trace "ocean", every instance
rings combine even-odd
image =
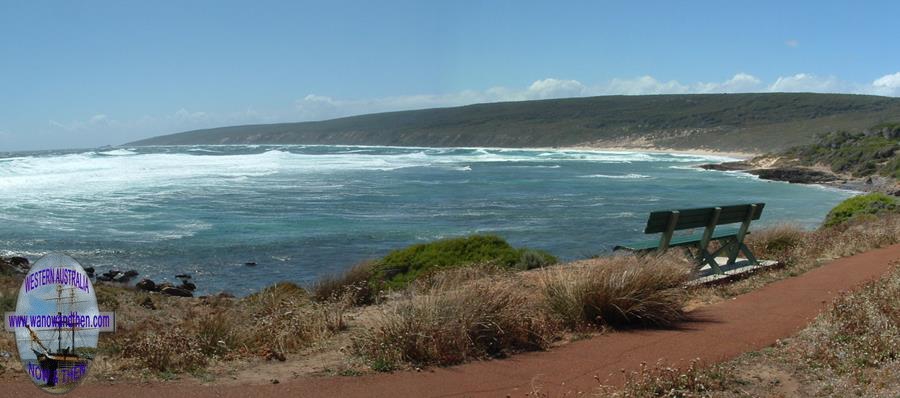
[[[88,150],[0,153],[0,255],[23,255],[33,260],[48,252],[64,252],[100,273],[110,269],[134,269],[157,282],[176,280],[175,273],[191,273],[200,294],[224,291],[243,296],[280,280],[307,284],[324,275],[338,272],[357,262],[378,257],[410,244],[469,234],[497,234],[515,245],[544,249],[566,261],[610,252],[616,244],[644,238],[642,231],[650,210],[756,202],[767,203],[761,219],[750,229],[787,223],[814,229],[832,207],[854,193],[835,189],[760,180],[748,174],[700,170],[693,165],[730,160],[725,157],[679,154],[532,149],[374,147],[365,146],[239,145],[231,146],[128,147]]]

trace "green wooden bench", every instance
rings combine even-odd
[[[660,238],[616,246],[614,250],[628,250],[638,252],[656,251],[663,254],[669,247],[683,247],[689,250],[693,248],[698,250],[695,256],[698,269],[708,264],[715,273],[724,273],[715,259],[720,253],[728,253],[727,265],[733,265],[740,253],[744,254],[751,265],[758,265],[757,259],[743,242],[751,222],[759,219],[765,204],[761,203],[747,204],[662,211],[655,211],[650,213],[644,233],[649,234],[663,233]],[[675,236],[674,231],[686,230],[704,227],[703,232],[691,235]],[[716,226],[741,223],[738,229],[716,230]],[[719,241],[722,245],[714,252],[709,252],[708,247],[711,241]]]

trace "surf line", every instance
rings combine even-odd
[[[25,287],[27,293],[37,288],[47,285],[54,284],[71,286],[90,294],[90,283],[88,277],[84,274],[73,269],[67,268],[46,268],[28,275],[24,283]]]

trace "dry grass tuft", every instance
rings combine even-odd
[[[256,294],[247,297],[237,303],[228,315],[229,319],[237,319],[241,322],[233,322],[231,327],[239,338],[239,345],[251,351],[272,350],[281,353],[290,352],[310,345],[326,338],[343,327],[342,303],[317,303],[312,301],[305,290],[291,283],[279,283]]]
[[[723,365],[704,366],[697,360],[693,360],[685,367],[677,367],[667,366],[660,362],[652,367],[642,363],[639,370],[631,373],[625,373],[625,385],[620,389],[602,387],[597,396],[621,398],[643,398],[647,397],[676,398],[706,397],[717,396],[712,393],[725,391],[738,381],[733,369]]]
[[[477,264],[472,266],[445,269],[435,272],[431,272],[422,276],[414,281],[409,285],[408,290],[415,292],[426,293],[430,291],[438,290],[445,291],[457,288],[463,288],[473,282],[481,280],[498,280],[510,277],[515,274],[515,271],[506,268],[491,264]]]
[[[690,277],[690,266],[671,257],[657,257],[650,255],[642,257],[631,256],[615,257],[595,261],[587,266],[570,269],[562,268],[545,271],[542,279],[544,300],[547,310],[569,328],[578,329],[588,325],[621,327],[632,326],[669,326],[683,319],[687,295],[683,285]]]
[[[370,281],[374,273],[374,262],[361,262],[356,264],[342,273],[324,277],[315,283],[312,289],[312,294],[315,299],[321,302],[332,301],[342,301],[346,300],[353,305],[366,305],[374,303],[377,297],[377,292],[372,287]]]
[[[202,351],[199,341],[188,331],[177,327],[172,329],[156,332],[150,332],[132,340],[126,340],[122,353],[123,357],[135,359],[139,363],[146,367],[159,372],[174,372],[191,371],[202,368],[207,364],[208,358]]]
[[[240,337],[236,332],[236,323],[232,315],[225,311],[215,311],[208,314],[202,315],[194,321],[193,329],[201,351],[206,355],[215,356],[224,356],[240,344]]]
[[[820,254],[820,258],[826,258],[831,259],[848,256],[900,242],[900,214],[883,214],[879,218],[870,220],[855,220],[835,227],[825,228],[816,232],[813,245]]]
[[[429,288],[418,291],[409,290],[407,297],[390,304],[372,322],[366,330],[354,340],[353,351],[377,370],[391,370],[403,363],[419,365],[451,365],[474,359],[503,356],[510,352],[543,349],[555,338],[555,328],[543,318],[537,307],[519,287],[507,279],[484,279],[461,285],[456,281],[435,284]]]
[[[784,224],[773,227],[757,231],[747,236],[745,243],[758,258],[775,260],[786,265],[795,264],[802,259],[796,257],[801,254],[799,248],[806,244],[809,233],[798,226],[787,224]]]

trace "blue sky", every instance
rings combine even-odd
[[[796,2],[738,1],[647,2],[625,1],[555,2],[494,1],[412,2],[126,1],[30,2],[0,0],[0,150],[88,147],[122,143],[159,134],[224,125],[324,119],[363,113],[498,101],[611,94],[795,91],[838,92],[900,96],[899,2]]]

